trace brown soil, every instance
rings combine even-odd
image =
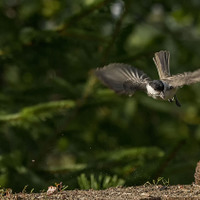
[[[135,187],[117,188],[111,188],[104,190],[68,190],[55,193],[56,194],[47,195],[47,193],[40,193],[26,194],[22,193],[14,194],[8,194],[4,197],[0,197],[2,200],[6,199],[13,200],[11,199],[20,200],[34,200],[38,199],[43,200],[49,200],[47,199],[54,200],[60,199],[79,200],[96,200],[94,199],[103,200],[140,200],[159,200],[163,199],[165,200],[178,199],[185,200],[196,199],[200,199],[200,186],[195,184],[191,185],[185,185],[167,186],[157,185],[139,186]]]

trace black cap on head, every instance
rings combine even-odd
[[[153,90],[159,91],[163,91],[164,89],[164,85],[162,81],[158,80],[154,80],[148,84],[153,88],[155,89]]]

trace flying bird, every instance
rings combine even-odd
[[[155,99],[165,100],[171,102],[175,101],[176,105],[180,107],[181,105],[176,97],[176,93],[178,89],[185,85],[188,85],[200,82],[200,69],[192,72],[186,72],[179,74],[175,75],[171,75],[170,70],[170,51],[163,51],[156,52],[153,58],[155,64],[159,75],[159,80],[153,80],[146,74],[142,71],[138,69],[127,64],[119,63],[113,63],[103,67],[104,68],[97,68],[95,73],[99,80],[111,89],[120,94],[125,94],[131,96],[138,90],[146,92],[148,96],[149,96]]]

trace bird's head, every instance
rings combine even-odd
[[[164,85],[162,81],[158,80],[154,80],[148,84],[155,90],[160,92],[163,91],[164,91]]]

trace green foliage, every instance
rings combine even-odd
[[[111,176],[113,177],[106,175],[104,176],[101,174],[95,178],[94,174],[91,174],[89,180],[83,172],[78,178],[78,182],[80,189],[87,189],[85,190],[92,189],[98,190],[101,189],[106,189],[110,187],[114,187],[123,186],[125,184],[125,180],[118,178],[118,176],[117,175]]]
[[[165,179],[164,177],[158,177],[157,180],[152,180],[152,182],[151,184],[148,180],[144,185],[152,185],[150,184],[156,185],[160,185],[160,184],[165,186],[169,186],[170,182],[169,179]]]
[[[89,188],[94,187],[103,188],[113,186],[121,179],[125,181],[126,186],[143,184],[149,180],[163,181],[157,177],[169,177],[170,184],[188,184],[192,182],[195,165],[199,159],[200,131],[200,101],[199,84],[181,89],[177,95],[182,105],[181,109],[168,102],[156,101],[139,92],[131,98],[118,95],[101,84],[94,76],[94,69],[113,62],[121,62],[130,64],[144,71],[151,77],[157,79],[158,75],[152,59],[154,52],[164,49],[171,51],[171,74],[194,70],[200,67],[200,28],[200,5],[198,1],[149,1],[143,0],[137,1],[125,0],[75,0],[60,1],[54,0],[36,0],[32,1],[2,0],[0,4],[0,117],[0,185],[4,188],[12,188],[13,192],[22,191],[26,184],[36,192],[56,182],[62,182],[71,189],[78,188],[77,177]],[[102,186],[105,180],[106,186]]]
[[[57,101],[45,103],[41,103],[37,105],[23,108],[19,113],[13,114],[4,115],[0,116],[0,121],[2,122],[6,122],[16,125],[14,124],[20,125],[24,125],[28,123],[33,123],[41,121],[45,121],[47,118],[51,118],[52,117],[57,113],[66,112],[67,109],[75,107],[75,102],[73,101],[68,100],[64,100],[62,101]]]

